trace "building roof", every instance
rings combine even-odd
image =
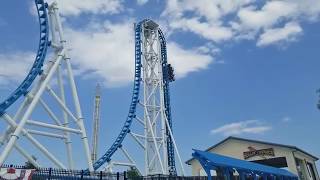
[[[259,164],[233,158],[221,155],[214,153],[205,152],[205,151],[194,150],[193,157],[197,159],[201,162],[205,162],[207,170],[211,170],[213,166],[214,167],[218,167],[222,168],[226,170],[235,168],[238,172],[239,174],[244,173],[248,173],[252,174],[253,173],[257,175],[272,175],[276,176],[289,177],[292,179],[297,179],[296,175],[284,169],[276,168],[269,166]]]
[[[245,141],[257,143],[266,144],[270,145],[283,147],[293,149],[301,152],[315,159],[315,160],[319,160],[319,158],[299,148],[295,146],[289,145],[280,144],[276,143],[267,142],[265,141],[255,140],[243,138],[231,136],[228,137],[216,144],[212,146],[205,150],[205,151],[209,151],[214,148],[222,144],[227,141],[232,139],[235,140]],[[191,161],[195,158],[188,159],[185,163],[190,165],[190,161]]]

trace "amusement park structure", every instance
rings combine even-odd
[[[100,113],[101,95],[101,88],[99,84],[97,84],[95,92],[94,104],[93,121],[93,127],[92,146],[92,150],[91,154],[92,162],[94,162],[97,160],[98,148],[99,127],[100,121]]]
[[[101,157],[96,160],[97,154],[98,121],[94,123],[93,149],[91,154],[83,118],[70,60],[67,43],[62,27],[56,2],[49,5],[42,0],[35,0],[40,26],[40,41],[38,51],[33,66],[24,80],[12,94],[0,104],[0,118],[6,121],[8,126],[4,131],[0,141],[2,146],[0,154],[0,164],[3,164],[14,149],[36,167],[42,166],[39,162],[35,161],[26,149],[20,146],[20,142],[26,139],[48,159],[54,166],[65,169],[74,169],[74,159],[73,155],[74,145],[72,138],[79,140],[82,144],[87,171],[95,171],[101,168],[110,171],[117,166],[130,167],[145,175],[161,174],[170,175],[176,175],[178,169],[183,176],[184,172],[183,165],[172,130],[173,123],[171,112],[169,86],[170,82],[174,81],[173,69],[167,60],[166,40],[158,24],[151,20],[147,19],[135,24],[134,30],[135,44],[135,68],[132,97],[128,115],[120,132],[112,144]],[[62,140],[66,147],[67,166],[64,159],[60,159],[43,144],[34,137],[40,136]],[[133,156],[129,153],[132,146],[125,141],[132,141],[139,150],[140,156]],[[48,118],[33,116],[35,111],[41,107],[45,112]],[[49,61],[45,61],[47,52],[52,52],[53,56]],[[175,155],[177,156],[180,168],[176,169]],[[126,158],[118,161],[116,153]],[[142,166],[136,162],[144,156]],[[95,111],[95,119],[99,117],[99,112]],[[15,110],[12,104],[20,106]]]
[[[94,163],[94,169],[97,169],[105,163],[108,163],[106,170],[110,169],[115,165],[135,167],[141,174],[143,171],[137,166],[136,162],[123,145],[124,139],[129,134],[136,143],[144,152],[144,174],[148,175],[157,174],[167,174],[176,175],[175,150],[180,164],[181,173],[185,174],[176,143],[173,137],[169,87],[169,83],[174,81],[173,69],[167,61],[167,55],[166,42],[163,34],[158,24],[151,20],[146,19],[140,22],[135,25],[135,73],[132,99],[127,118],[118,136],[112,145],[101,158]],[[127,163],[112,161],[111,158],[117,150],[121,151],[127,159]],[[133,128],[133,122],[142,126],[142,131],[136,132]],[[143,91],[140,93],[140,88]]]

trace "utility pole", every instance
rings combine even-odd
[[[92,162],[95,162],[97,159],[98,141],[99,128],[100,120],[100,112],[101,94],[101,88],[99,82],[96,86],[95,93],[94,105],[93,120],[93,132],[92,147],[92,151],[91,156]]]

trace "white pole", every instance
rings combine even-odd
[[[26,123],[30,125],[33,125],[42,127],[47,128],[60,130],[74,133],[79,134],[81,134],[81,131],[77,129],[70,128],[62,126],[59,126],[51,124],[35,121],[29,120],[28,119]]]
[[[31,134],[39,135],[49,137],[61,139],[66,139],[66,138],[65,136],[53,133],[50,133],[36,130],[32,130],[28,129],[27,132]]]
[[[173,136],[173,134],[169,125],[168,119],[166,117],[165,119],[169,132],[170,135],[174,145],[176,153],[177,153],[178,157],[182,172],[182,175],[186,174],[185,173],[182,161],[180,155],[180,154],[178,150],[177,145]]]
[[[132,133],[131,132],[129,133],[132,137],[141,147],[141,148],[145,150],[146,149],[142,142]]]
[[[89,147],[89,145],[87,135],[84,126],[83,122],[84,118],[83,118],[80,106],[80,104],[75,83],[70,62],[70,58],[66,55],[64,60],[65,60],[67,68],[68,76],[71,88],[71,90],[75,107],[78,121],[79,121],[80,129],[82,132],[81,138],[82,138],[83,143],[87,161],[89,170],[94,172],[92,161],[90,156],[91,154]],[[63,47],[65,47],[66,41],[64,38],[64,35],[62,29],[62,25],[60,19],[60,17],[58,11],[57,3],[55,2],[52,4],[57,26],[60,39],[60,43],[61,42]]]
[[[135,164],[130,163],[116,162],[112,162],[112,166],[115,165],[122,166],[135,167],[136,167]]]
[[[31,156],[22,148],[17,144],[14,145],[14,146],[17,151],[23,156],[33,165],[36,167],[40,167],[39,163],[35,161],[32,157],[33,156]]]
[[[49,107],[42,99],[41,97],[39,100],[40,103],[48,114],[54,121],[57,125],[62,126],[62,124],[55,114],[53,112]]]
[[[75,82],[74,80],[70,62],[68,58],[65,59],[67,65],[67,69],[70,83],[73,97],[74,102],[78,120],[80,125],[80,129],[82,132],[82,139],[84,147],[87,160],[88,164],[88,167],[90,171],[94,171],[92,161],[90,155],[91,154],[90,152],[88,140],[86,132],[84,126],[83,122],[84,118],[82,116],[81,107],[80,109],[80,104],[76,88]]]
[[[58,102],[58,106],[59,104],[61,108],[75,121],[78,125],[79,126],[78,120],[69,109],[70,108],[66,107],[66,106],[58,96],[51,88],[52,87],[48,86],[46,88],[49,93],[50,94],[51,94],[54,99]]]
[[[66,46],[64,46],[66,42],[64,36],[62,28],[62,25],[60,20],[60,16],[58,11],[59,9],[57,3],[58,2],[53,2],[51,6],[52,8],[55,19],[55,24],[59,34],[60,42],[64,48]]]
[[[49,24],[51,31],[51,44],[53,47],[57,47],[57,40],[55,26],[53,26],[57,23],[56,22],[54,18],[55,17],[52,8],[49,8],[48,14],[49,16],[49,20],[50,26]]]
[[[65,143],[67,152],[68,164],[70,169],[74,169],[73,159],[72,152],[72,143],[69,132],[65,131],[64,133],[66,137],[65,139]],[[60,64],[57,70],[58,78],[57,78],[60,90],[60,95],[63,103],[65,104],[66,100],[65,99],[65,95],[63,83],[62,77],[62,73],[60,72],[61,64]],[[62,111],[64,120],[64,124],[63,125],[64,127],[68,127],[69,122],[67,113],[64,111]]]

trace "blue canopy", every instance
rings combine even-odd
[[[298,178],[296,175],[284,169],[275,168],[270,166],[263,165],[256,163],[250,162],[229,157],[225,156],[198,150],[194,150],[193,157],[198,160],[208,175],[208,179],[212,179],[211,178],[210,170],[218,170],[216,169],[222,170],[224,175],[226,175],[229,180],[230,172],[233,172],[235,169],[239,174],[241,179],[245,179],[246,175],[250,175],[256,178],[259,176],[264,178],[262,179],[267,179],[267,177],[279,177],[280,179],[284,179],[297,180]]]

